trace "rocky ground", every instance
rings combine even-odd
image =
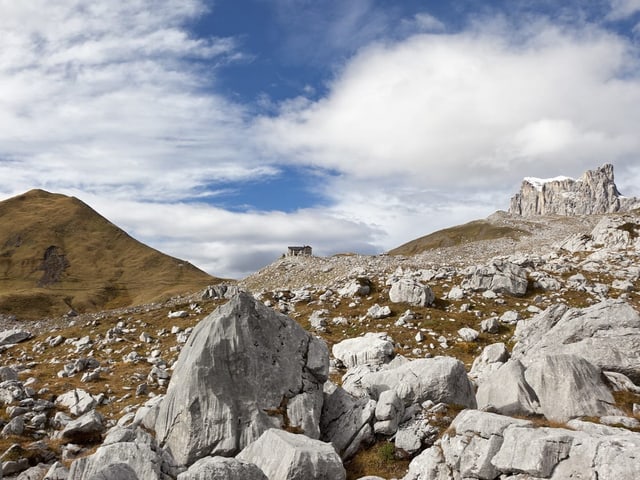
[[[5,318],[0,330],[0,457],[4,478],[37,479],[100,479],[291,478],[360,478],[366,475],[409,480],[461,478],[565,478],[632,479],[639,470],[640,422],[640,214],[635,213],[595,216],[522,218],[498,212],[489,221],[526,231],[520,238],[471,242],[410,257],[344,255],[326,258],[282,258],[235,286],[219,286],[165,303],[25,324]]]

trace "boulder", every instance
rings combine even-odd
[[[426,306],[431,304],[435,301],[435,296],[431,288],[422,284],[416,280],[410,277],[404,277],[392,283],[389,293],[390,300],[394,303],[406,303],[415,306]]]
[[[96,399],[87,391],[80,389],[74,389],[63,394],[57,397],[54,404],[58,407],[65,408],[74,416],[80,416],[92,410],[97,404]]]
[[[389,306],[382,306],[375,304],[369,308],[367,312],[367,316],[374,319],[380,319],[389,317],[392,313]]]
[[[93,410],[71,421],[65,425],[64,429],[58,434],[58,438],[67,443],[85,444],[95,442],[101,440],[102,433],[106,430],[103,417],[97,411]]]
[[[77,459],[71,464],[68,480],[166,480],[166,474],[175,474],[166,454],[159,449],[153,437],[140,429],[116,428],[109,433],[102,446],[99,447],[93,455]]]
[[[474,329],[466,327],[462,328],[458,330],[458,335],[463,341],[468,342],[473,342],[478,339],[479,335],[479,332]]]
[[[345,480],[346,472],[338,455],[331,444],[312,439],[303,435],[298,435],[277,429],[268,429],[257,440],[247,446],[237,455],[237,459],[255,464],[265,473],[269,480],[306,480],[310,479],[323,480]]]
[[[518,323],[514,337],[517,342],[513,349],[512,356],[521,360],[525,366],[545,355],[564,354],[576,355],[584,358],[594,365],[603,370],[623,373],[636,383],[640,383],[640,314],[624,300],[610,299],[585,308],[570,308],[563,304],[553,305],[541,313],[526,321]]]
[[[206,456],[233,456],[271,427],[289,427],[299,429],[310,437],[318,438],[320,434],[319,424],[323,398],[322,385],[327,381],[329,362],[327,346],[311,335],[293,320],[267,307],[248,294],[241,292],[198,324],[180,354],[165,397],[158,411],[155,429],[159,442],[170,451],[179,465],[189,465]]]
[[[11,367],[3,366],[4,367],[0,367],[0,382],[10,381],[14,381],[18,380],[18,375],[16,371],[12,368]]]
[[[535,392],[539,400],[542,413],[549,419],[560,422],[565,422],[572,418],[584,416],[622,415],[621,411],[614,407],[615,401],[612,394],[602,380],[603,376],[601,370],[583,358],[572,355],[545,355],[529,365],[524,374],[527,382]]]
[[[199,460],[190,466],[188,470],[178,475],[177,480],[268,480],[267,476],[255,465],[238,459],[221,457],[206,457]]]
[[[473,387],[467,376],[464,366],[459,360],[451,357],[434,357],[436,358],[420,359],[403,364],[398,367],[365,374],[360,380],[362,386],[373,398],[377,399],[383,391],[393,389],[406,406],[428,400],[471,407],[475,407],[476,403]]]
[[[479,383],[487,376],[499,368],[508,360],[510,355],[506,346],[504,343],[495,343],[485,347],[482,352],[474,361],[470,371],[469,376]]]
[[[574,430],[559,428],[535,428],[531,422],[474,410],[465,410],[458,415],[445,435],[431,447],[412,460],[408,473],[403,480],[419,480],[475,478],[488,480],[499,479],[518,479],[522,480],[548,478],[554,480],[576,479],[629,480],[636,478],[638,465],[637,452],[640,445],[640,433],[585,422],[571,421],[568,426]]]
[[[331,443],[343,459],[351,457],[365,444],[371,443],[374,439],[371,425],[376,409],[376,402],[367,397],[357,398],[353,397],[341,387],[337,386],[331,382],[326,382],[324,386],[324,401],[320,424],[322,440]]]
[[[394,345],[389,336],[384,333],[374,333],[370,332],[361,337],[347,339],[335,344],[332,348],[333,356],[343,364],[346,368],[350,368],[364,364],[381,364],[386,363],[394,356]]]
[[[12,329],[8,330],[0,331],[0,346],[16,344],[31,338],[31,333],[25,330],[19,329]]]
[[[522,364],[517,360],[511,360],[501,365],[497,370],[486,375],[479,384],[476,396],[478,408],[506,415],[527,415],[539,413],[540,409],[536,394],[525,380],[525,370]]]
[[[492,291],[498,293],[504,293],[516,296],[522,296],[527,292],[528,282],[527,271],[523,268],[513,263],[500,259],[494,259],[488,265],[476,267],[472,272],[468,279],[463,283],[463,287],[471,289],[475,291]]]

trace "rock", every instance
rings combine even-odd
[[[367,444],[373,441],[373,431],[370,425],[376,409],[376,402],[367,397],[359,398],[354,398],[342,388],[330,382],[326,382],[324,386],[324,401],[320,423],[321,433],[321,439],[332,444],[340,456],[344,459],[351,457],[361,448],[362,444]]]
[[[498,333],[500,328],[500,324],[498,319],[496,317],[492,317],[490,318],[482,321],[481,324],[481,330],[482,332],[491,333]]]
[[[389,436],[394,434],[397,431],[399,424],[403,418],[405,410],[404,404],[394,390],[388,390],[381,393],[376,405],[375,414],[376,422],[374,428],[375,433]]]
[[[48,472],[49,466],[44,464],[39,464],[29,468],[21,473],[15,480],[43,480],[43,476]]]
[[[243,449],[235,458],[255,464],[265,473],[269,480],[306,480],[310,479],[325,480],[346,480],[346,473],[339,457],[331,444],[312,439],[303,435],[298,435],[277,429],[268,429],[258,439]]]
[[[465,327],[458,330],[458,335],[463,341],[468,342],[472,342],[478,339],[479,335],[479,332],[471,328]]]
[[[329,311],[325,309],[313,311],[309,319],[309,322],[312,329],[319,331],[326,331],[327,321],[325,316],[329,314]]]
[[[8,330],[0,331],[0,346],[16,344],[31,338],[31,333],[25,330],[17,329],[12,329]]]
[[[154,439],[147,433],[140,429],[133,429],[119,428],[110,432],[103,444],[93,455],[77,459],[71,465],[68,480],[166,480],[165,472],[175,478],[175,473],[170,462],[170,458],[158,448]]]
[[[202,300],[213,299],[229,299],[238,294],[240,288],[236,285],[217,284],[219,285],[210,286],[206,288],[202,294]]]
[[[360,277],[355,279],[350,280],[344,287],[338,290],[338,294],[343,297],[366,296],[370,294],[371,290],[371,282],[368,278],[364,277]]]
[[[615,401],[611,393],[603,382],[601,370],[593,365],[583,358],[572,355],[545,355],[529,365],[525,372],[525,379],[535,392],[539,400],[542,413],[549,419],[560,422],[565,422],[572,418],[583,416],[621,415],[620,411],[614,407]]]
[[[97,403],[93,396],[84,390],[80,389],[75,389],[58,396],[55,401],[55,405],[58,407],[66,408],[72,415],[77,416],[83,415],[93,409]]]
[[[516,324],[520,318],[520,314],[515,311],[511,310],[505,312],[501,315],[500,320],[502,323],[511,324]]]
[[[403,277],[392,284],[389,294],[390,300],[394,303],[407,303],[414,306],[425,306],[430,305],[435,301],[435,296],[430,287],[423,285],[415,279],[408,277]]]
[[[485,347],[482,352],[474,361],[470,371],[469,376],[474,379],[479,383],[492,372],[496,371],[499,368],[509,359],[509,353],[505,343],[495,343]]]
[[[181,352],[165,397],[158,412],[155,429],[159,442],[170,451],[179,465],[188,465],[205,456],[233,455],[270,428],[287,426],[301,429],[308,436],[318,438],[320,434],[319,424],[323,398],[322,386],[327,379],[329,364],[328,352],[325,344],[308,333],[293,320],[265,306],[246,293],[241,292],[198,324]]]
[[[479,384],[476,396],[478,408],[505,415],[528,415],[540,413],[540,408],[536,394],[529,384],[525,380],[525,371],[523,365],[517,360],[510,360],[502,365],[496,370],[485,376]]]
[[[447,293],[447,298],[451,300],[461,300],[465,297],[464,291],[462,288],[458,287],[454,287]]]
[[[439,431],[436,427],[432,426],[425,420],[420,419],[407,422],[401,425],[396,434],[395,439],[395,448],[411,456],[419,452],[426,446],[431,446],[438,435]]]
[[[621,211],[627,211],[640,207],[640,200],[621,196],[614,182],[613,164],[606,164],[596,169],[587,171],[577,180],[567,177],[558,177],[550,179],[524,178],[520,191],[511,200],[509,213],[525,216],[548,215],[585,215],[609,213]]]
[[[217,457],[206,457],[199,460],[189,467],[187,471],[178,475],[177,480],[269,480],[266,476],[257,466],[247,462],[233,458]]]
[[[394,354],[394,346],[392,341],[389,336],[384,333],[373,333],[369,332],[363,336],[344,340],[336,344],[332,348],[332,353],[335,358],[348,368],[364,364],[381,364],[389,362]]]
[[[0,438],[6,438],[10,436],[19,436],[23,435],[25,428],[25,424],[23,416],[18,416],[11,419],[2,429],[0,433]]]
[[[59,433],[58,437],[67,443],[85,444],[95,442],[101,440],[101,434],[106,430],[103,417],[97,412],[93,410],[66,424],[63,430]]]
[[[0,382],[11,381],[17,381],[18,379],[18,375],[16,371],[12,368],[11,367],[3,366],[4,367],[0,367]]]
[[[57,461],[52,464],[46,473],[43,480],[67,480],[69,475],[69,471],[61,462]],[[114,478],[109,480],[115,480]]]
[[[168,313],[167,317],[171,319],[181,318],[185,318],[189,315],[187,311],[183,310],[178,310],[180,311],[172,311]]]
[[[505,293],[516,296],[522,296],[526,293],[528,285],[527,271],[523,268],[517,265],[501,259],[494,259],[486,266],[475,267],[468,279],[464,282],[463,287],[476,291],[481,291],[490,290],[497,293]]]
[[[567,354],[581,356],[602,370],[623,373],[636,383],[640,382],[640,316],[631,305],[622,300],[610,299],[583,309],[570,308],[563,304],[555,305],[525,322],[518,323],[514,337],[517,342],[513,349],[512,357],[520,359],[525,366],[544,355]]]
[[[390,307],[386,306],[381,307],[377,304],[375,304],[367,310],[367,316],[374,319],[380,319],[388,317],[392,314]]]
[[[436,357],[432,358],[414,360],[395,368],[365,374],[360,380],[361,384],[373,398],[378,398],[382,392],[393,389],[403,401],[405,406],[430,400],[437,402],[475,407],[476,403],[472,385],[468,378],[463,364],[457,359],[450,357]]]

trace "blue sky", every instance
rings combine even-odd
[[[321,256],[342,252],[379,253],[434,230],[485,216],[505,207],[524,176],[576,176],[607,161],[613,163],[622,193],[640,196],[640,52],[640,0],[525,1],[255,0],[92,0],[2,2],[0,14],[0,199],[37,187],[77,196],[145,243],[192,262],[215,275],[240,278],[271,262],[291,244],[311,244]]]

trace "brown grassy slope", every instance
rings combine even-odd
[[[406,243],[388,252],[391,255],[403,255],[408,256],[418,254],[428,250],[439,248],[451,247],[482,240],[490,240],[507,237],[515,240],[519,239],[522,235],[529,235],[526,231],[516,228],[506,226],[496,225],[487,220],[477,220],[462,225],[449,228],[438,231]]]
[[[215,278],[188,263],[161,253],[137,241],[76,198],[37,190],[0,202],[0,314],[14,314],[20,318],[37,318],[59,315],[73,308],[80,313],[151,302],[173,294],[192,291],[217,282]]]

